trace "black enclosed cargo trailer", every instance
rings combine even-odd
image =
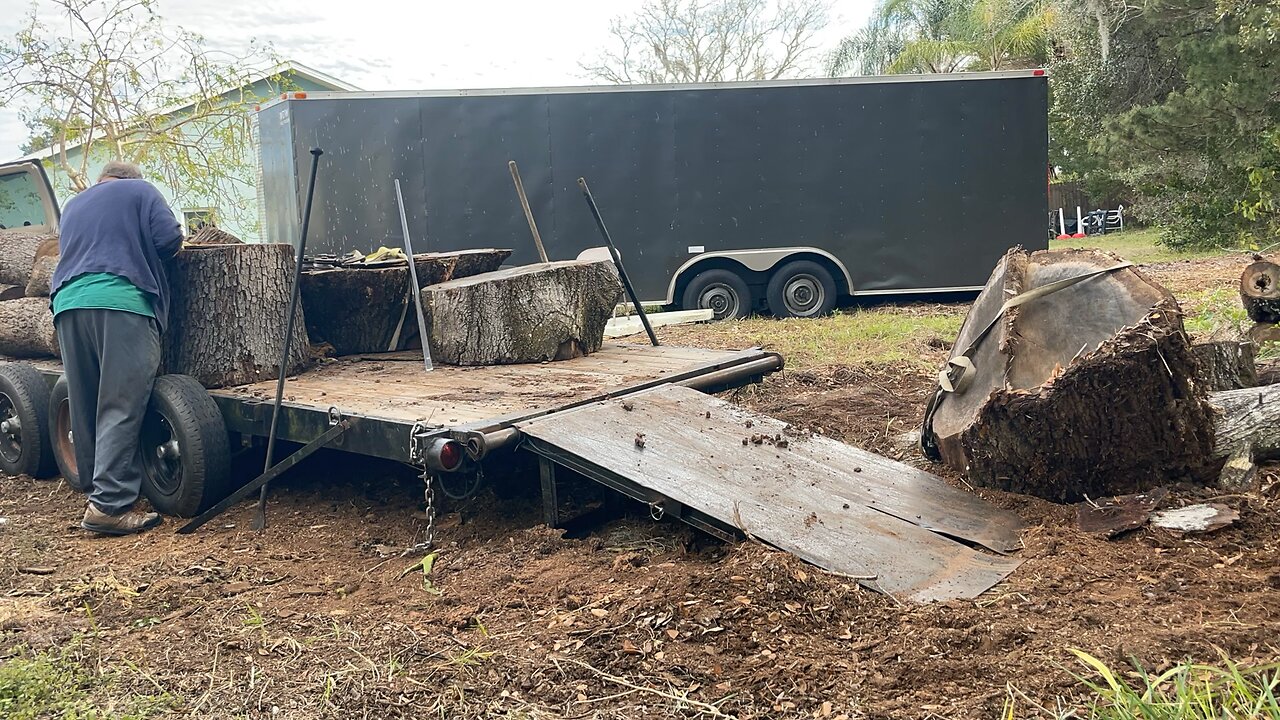
[[[767,306],[776,314],[806,316],[829,310],[837,296],[978,291],[998,258],[1014,244],[1042,250],[1046,245],[1047,80],[1042,70],[1004,72],[709,84],[426,92],[297,93],[265,105],[256,116],[261,144],[261,204],[267,240],[288,243],[297,237],[309,147],[324,146],[332,169],[318,180],[310,246],[318,252],[366,251],[400,243],[393,180],[400,179],[408,206],[410,230],[432,251],[498,246],[518,248],[512,264],[538,261],[506,165],[516,159],[551,260],[569,259],[600,242],[575,180],[588,178],[644,302],[714,308],[721,317]]]

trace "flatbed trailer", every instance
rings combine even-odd
[[[546,521],[553,526],[561,525],[559,491],[565,472],[580,475],[647,505],[655,519],[675,518],[721,538],[754,537],[882,591],[922,601],[975,596],[1002,580],[1020,563],[1006,554],[1016,550],[1021,520],[925,472],[822,437],[802,433],[775,419],[749,412],[707,394],[758,381],[783,367],[782,356],[758,348],[730,351],[608,343],[598,352],[578,359],[538,364],[473,367],[442,366],[425,373],[416,353],[363,354],[330,361],[288,379],[277,438],[304,446],[272,468],[282,470],[320,447],[407,463],[421,469],[428,489],[442,476],[459,473],[478,477],[486,465],[510,464],[512,453],[530,453],[537,458]],[[201,459],[191,446],[212,447],[226,438],[227,448],[260,445],[269,432],[275,381],[195,393],[222,418],[211,438],[188,442],[182,419],[153,400],[151,412],[163,417],[144,426],[142,451],[150,488],[176,484]],[[52,392],[42,437],[65,464],[72,445],[57,388],[61,367],[55,360],[0,362],[0,412],[7,401],[14,417],[37,418],[35,383]],[[199,503],[204,515],[225,509],[254,490],[251,484],[223,499],[230,488]],[[26,376],[21,392],[5,391]],[[178,476],[162,477],[172,467]]]

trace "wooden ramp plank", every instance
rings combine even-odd
[[[675,386],[661,387],[518,424],[524,434],[703,513],[827,570],[859,577],[872,588],[922,601],[975,597],[1005,578],[1021,561],[977,551],[950,538],[961,538],[1004,553],[1017,547],[1022,520],[915,468],[824,438],[788,436],[785,424],[691,389]],[[759,444],[751,442],[752,435],[767,435],[770,439]],[[644,433],[644,448],[637,446],[636,433]],[[788,441],[781,448],[777,435]]]

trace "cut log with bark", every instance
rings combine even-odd
[[[28,281],[25,288],[25,295],[32,297],[50,296],[51,281],[59,259],[58,255],[40,257],[36,259]]]
[[[344,355],[392,351],[406,347],[410,339],[416,337],[416,311],[410,305],[408,264],[387,267],[341,267],[305,270],[302,281],[302,300],[308,324],[308,331],[314,341],[330,343],[336,355]],[[424,286],[496,270],[511,254],[511,250],[486,249],[446,253],[424,253],[414,256],[420,284]]]
[[[0,302],[10,300],[26,297],[25,288],[15,285],[8,285],[0,284]]]
[[[0,355],[24,358],[59,357],[59,349],[49,299],[42,297],[16,299],[0,302]]]
[[[1255,364],[1256,346],[1251,340],[1232,336],[1220,337],[1216,335],[1194,341],[1191,349],[1197,365],[1196,380],[1209,392],[1246,388],[1258,385],[1258,378]]]
[[[284,329],[294,272],[294,249],[288,244],[244,244],[184,248],[167,266],[172,296],[168,327],[162,342],[162,373],[189,374],[207,387],[213,388],[276,379],[284,341]],[[302,307],[298,309],[286,372],[291,375],[304,367],[311,358]]]
[[[449,364],[464,365],[510,364],[569,359],[597,351],[602,343],[605,326],[623,292],[615,267],[608,261],[580,261],[574,260],[512,268],[429,286],[422,291],[433,359]]]
[[[1256,478],[1257,462],[1280,459],[1280,384],[1257,387],[1211,393],[1207,399],[1216,416],[1214,431],[1214,458],[1223,465],[1217,481],[1218,486],[1230,490],[1246,490],[1253,484]]]
[[[950,368],[973,366],[969,372],[952,371],[954,391],[939,390],[922,431],[922,445],[928,454],[966,472],[971,482],[1060,501],[1126,494],[1181,480],[1202,480],[1217,472],[1213,455],[1214,419],[1203,385],[1195,381],[1198,366],[1182,324],[1180,310],[1172,294],[1118,257],[1098,251],[1061,250],[1030,253],[1017,249],[1005,256],[971,310],[951,353]],[[1053,283],[1088,276],[1075,284]],[[1022,295],[1037,289],[1041,297]],[[1025,301],[1009,308],[1014,297]]]
[[[214,226],[209,225],[200,229],[185,242],[189,245],[214,245],[243,244],[242,240],[232,234]]]
[[[1250,319],[1257,323],[1280,323],[1280,265],[1259,259],[1246,267],[1242,274],[1240,284],[1240,293],[1242,304]]]
[[[34,234],[13,230],[0,230],[0,284],[17,285],[25,287],[29,279],[39,250],[44,243],[51,240],[56,242],[58,236],[49,234]]]

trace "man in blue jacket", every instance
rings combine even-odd
[[[97,184],[68,201],[60,222],[60,258],[51,282],[54,319],[66,374],[76,461],[82,478],[93,479],[82,527],[102,534],[127,535],[144,531],[160,523],[160,515],[135,509],[142,483],[139,449],[141,427],[160,360],[160,335],[166,325],[170,292],[163,261],[178,253],[183,238],[178,221],[157,189],[142,178],[138,166],[114,161],[104,167]]]

